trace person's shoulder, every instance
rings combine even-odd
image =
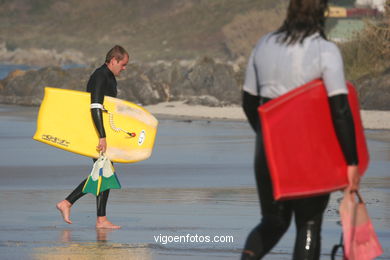
[[[268,33],[267,33],[260,38],[258,42],[259,43],[263,43],[271,39],[276,39],[277,37],[277,33],[275,32],[270,32]]]
[[[107,71],[107,65],[104,64],[102,65],[95,70],[95,72],[100,73],[106,73]]]
[[[339,48],[336,43],[333,42],[327,39],[325,39],[321,37],[317,38],[319,39],[321,45],[321,49],[324,51],[326,51],[339,52]]]
[[[329,64],[333,67],[343,66],[342,55],[340,50],[336,43],[333,42],[326,39],[322,39],[320,42],[320,49],[321,53],[322,61],[325,64]]]
[[[259,39],[255,46],[255,49],[257,49],[262,46],[263,46],[268,43],[273,42],[271,43],[276,42],[278,36],[277,36],[276,32],[270,32],[259,38]]]
[[[97,77],[106,76],[107,74],[107,70],[105,65],[103,65],[99,67],[95,69],[96,70],[92,73],[91,77]]]

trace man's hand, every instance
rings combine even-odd
[[[98,151],[104,153],[106,152],[107,145],[106,138],[101,138],[100,137],[99,142],[96,148],[97,148]]]
[[[360,176],[358,166],[354,165],[350,165],[347,168],[348,183],[349,182],[347,189],[348,189],[351,191],[357,191],[359,188],[360,180]]]

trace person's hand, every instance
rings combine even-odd
[[[348,179],[349,185],[348,183],[347,189],[351,191],[357,191],[359,188],[360,181],[360,177],[359,170],[357,165],[349,165],[347,168],[347,173]]]
[[[106,138],[101,138],[100,137],[99,142],[96,148],[97,148],[98,151],[104,153],[106,152],[107,145]]]

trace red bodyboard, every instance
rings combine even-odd
[[[299,198],[323,194],[344,188],[348,184],[346,163],[334,129],[326,90],[322,80],[315,80],[270,101],[259,107],[259,113],[261,120],[265,149],[273,185],[274,198],[278,200]],[[359,169],[362,176],[366,170],[369,162],[369,156],[365,137],[360,115],[360,110],[358,98],[355,88],[351,83],[347,82],[349,92],[348,97],[354,120],[359,162]]]

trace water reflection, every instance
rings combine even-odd
[[[83,260],[108,259],[119,260],[125,259],[132,260],[152,260],[150,249],[145,245],[114,243],[109,243],[109,234],[116,231],[109,229],[96,229],[96,242],[75,242],[72,237],[72,230],[65,229],[60,231],[59,238],[59,246],[54,245],[52,246],[35,248],[34,259],[45,260],[74,260],[72,259]]]
[[[99,242],[106,242],[108,241],[107,236],[110,233],[114,231],[115,230],[109,229],[96,229],[96,240]]]
[[[106,242],[110,239],[108,239],[108,234],[114,231],[116,231],[112,229],[96,229],[96,241],[99,242]],[[67,229],[65,229],[60,232],[60,234],[59,241],[63,243],[68,243],[73,241],[72,238],[72,231]]]

